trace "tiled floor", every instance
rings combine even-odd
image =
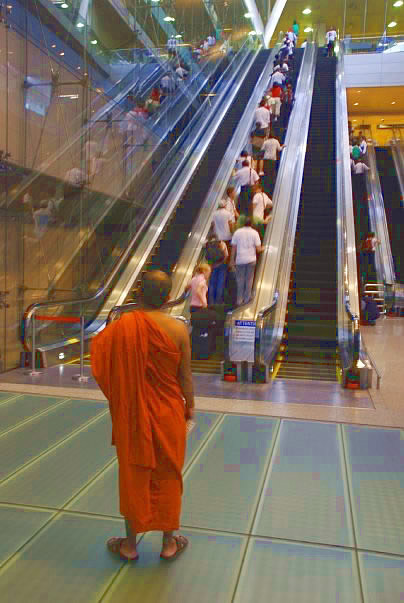
[[[378,428],[332,422],[305,421],[248,414],[197,412],[197,426],[187,443],[182,521],[184,534],[190,537],[190,549],[172,565],[159,561],[159,534],[145,534],[139,545],[140,561],[129,566],[107,552],[104,544],[109,535],[124,535],[124,524],[118,512],[116,459],[110,443],[110,421],[106,402],[94,396],[95,400],[5,392],[0,392],[0,601],[24,602],[93,603],[100,601],[156,603],[176,602],[298,603],[397,603],[404,600],[404,432],[400,429]],[[376,412],[360,409],[356,412]]]

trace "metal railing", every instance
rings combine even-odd
[[[382,53],[399,52],[404,50],[404,36],[400,35],[383,35],[381,36],[346,37],[343,41],[345,54]]]

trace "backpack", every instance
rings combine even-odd
[[[225,258],[225,254],[219,245],[219,241],[211,241],[206,244],[205,251],[205,256],[206,260],[210,265],[219,264],[223,262]]]

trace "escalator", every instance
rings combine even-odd
[[[193,357],[191,366],[193,373],[208,375],[219,375],[222,371],[222,363],[224,359],[224,348],[225,344],[223,335],[216,336],[215,347],[215,352],[207,358],[201,359]],[[303,57],[303,50],[297,49],[294,54],[294,69],[290,75],[293,91],[295,91]],[[283,111],[284,107],[283,105],[280,119],[272,125],[272,129],[277,137],[284,142],[288,123],[284,118]],[[231,299],[235,297],[236,292],[226,291],[225,304],[230,305]],[[235,283],[231,280],[233,288],[235,288]],[[260,262],[260,257],[257,261]]]
[[[295,241],[286,317],[282,341],[278,358],[278,378],[336,381],[337,359],[337,303],[336,202],[335,103],[336,59],[317,56],[312,107]]]
[[[404,208],[402,204],[400,185],[397,175],[393,158],[392,152],[390,147],[376,147],[375,149],[377,166],[383,197],[387,224],[389,235],[395,270],[396,280],[399,283],[404,283]]]

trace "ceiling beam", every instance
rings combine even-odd
[[[245,6],[248,12],[251,16],[251,20],[255,31],[259,37],[264,38],[264,27],[262,19],[260,14],[257,8],[255,0],[244,0]]]
[[[276,0],[275,5],[274,5],[269,18],[267,22],[265,27],[264,38],[264,43],[265,47],[269,47],[268,46],[282,14],[284,8],[286,4],[287,0]]]

